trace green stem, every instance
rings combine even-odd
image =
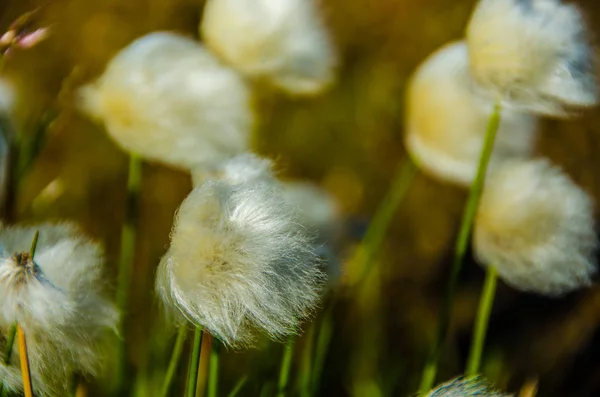
[[[234,388],[229,394],[228,397],[236,397],[239,393],[247,381],[247,376],[243,376],[238,382]]]
[[[390,189],[386,194],[373,217],[363,240],[364,251],[361,260],[363,264],[362,272],[359,278],[357,279],[359,283],[367,277],[373,265],[376,255],[380,250],[389,227],[399,206],[409,189],[417,171],[417,167],[408,156],[405,161],[399,165],[398,169]]]
[[[188,382],[187,397],[195,397],[196,393],[197,380],[200,357],[201,346],[202,338],[202,328],[196,327],[194,335],[194,340],[193,347],[188,376]]]
[[[212,343],[212,347],[210,355],[209,369],[208,390],[208,397],[216,397],[218,392],[218,373],[219,369],[220,349],[220,344],[218,340],[213,337]]]
[[[302,397],[309,397],[311,394],[311,382],[313,354],[314,344],[315,343],[316,323],[312,323],[309,327],[306,333],[306,340],[302,350],[301,367],[299,372],[300,386],[300,392]]]
[[[333,316],[333,308],[336,301],[332,300],[329,305],[323,316],[318,333],[315,351],[315,357],[312,376],[311,374],[311,393],[315,395],[320,384],[322,373],[333,334],[334,325]]]
[[[296,337],[291,337],[284,347],[284,352],[281,365],[278,384],[278,390],[277,397],[284,397],[286,394],[288,386],[291,369],[292,360],[294,351]]]
[[[440,319],[435,340],[423,371],[419,393],[424,396],[430,391],[434,384],[442,349],[445,342],[449,327],[455,291],[456,286],[468,245],[473,223],[484,183],[490,158],[492,153],[496,135],[499,126],[501,109],[500,105],[496,104],[490,117],[475,179],[471,187],[467,203],[463,213],[459,233],[457,240],[449,279],[440,315]]]
[[[167,371],[165,378],[160,396],[163,397],[167,397],[176,371],[186,338],[187,334],[187,329],[183,326],[179,328],[177,337],[175,343],[172,355],[170,359]]]
[[[497,282],[497,272],[494,267],[488,266],[486,272],[486,276],[479,304],[471,348],[465,375],[471,377],[478,374],[482,357],[487,331],[492,310],[495,294]]]
[[[128,309],[129,296],[132,278],[133,265],[137,232],[137,227],[139,215],[139,201],[142,177],[142,161],[136,154],[131,153],[129,160],[126,200],[125,216],[121,232],[121,248],[119,262],[119,269],[117,291],[117,304],[121,314],[119,353],[117,380],[117,389],[120,394],[122,392],[127,374],[126,325],[125,320]]]

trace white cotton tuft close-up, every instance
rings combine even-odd
[[[46,224],[29,227],[11,227],[0,230],[0,242],[2,250],[0,261],[0,327],[3,334],[7,335],[11,326],[18,322],[26,336],[31,369],[36,395],[53,396],[67,395],[73,374],[78,373],[90,375],[98,374],[103,364],[103,346],[110,336],[109,331],[116,330],[118,315],[115,306],[104,298],[104,282],[102,278],[102,251],[97,245],[86,238],[70,223]],[[15,342],[10,366],[0,364],[0,374],[11,374],[18,369],[18,350]],[[4,385],[13,390],[22,390],[21,377],[9,376]],[[39,231],[39,238],[33,261],[28,255],[35,231]]]
[[[251,77],[265,78],[277,87],[292,94],[303,95],[319,93],[333,82],[336,65],[336,55],[329,35],[320,17],[318,7],[314,0],[207,0],[200,28],[203,39],[207,46],[234,68]]]
[[[168,308],[175,308],[193,324],[202,326],[229,346],[236,348],[252,346],[260,332],[275,340],[280,340],[298,331],[301,321],[310,316],[316,308],[325,279],[319,268],[314,246],[299,223],[293,209],[285,203],[278,185],[264,180],[252,180],[246,183],[234,184],[221,180],[211,180],[194,189],[179,207],[171,235],[171,246],[161,261],[157,275],[156,290]]]
[[[597,103],[597,90],[594,73],[593,49],[589,45],[582,15],[576,5],[564,4],[559,0],[480,0],[468,25],[466,34],[472,71],[477,82],[490,93],[492,98],[507,107],[515,107],[549,115],[560,116],[568,115],[571,111],[592,106]]]
[[[243,154],[208,167],[199,167],[192,170],[193,185],[198,186],[211,179],[217,179],[224,180],[231,184],[238,184],[260,179],[275,182],[275,177],[272,171],[273,164],[271,160],[257,156],[251,153],[245,153]]]
[[[410,80],[406,98],[406,107],[405,142],[407,150],[413,159],[425,172],[438,179],[466,186],[470,185],[475,177],[489,119],[494,107],[492,101],[480,96],[469,72],[467,48],[465,42],[454,42],[444,46],[432,54],[417,70]],[[502,161],[510,158],[530,156],[533,151],[537,133],[537,119],[533,116],[507,109],[503,111],[491,161],[491,167]]]
[[[111,60],[102,76],[96,81],[80,89],[81,109],[90,116],[103,122],[109,134],[123,149],[154,161],[165,163],[178,168],[189,169],[214,162],[240,154],[247,149],[254,123],[254,118],[249,90],[244,81],[236,72],[226,67],[199,43],[191,39],[170,32],[155,32],[139,38],[122,50]]]
[[[560,295],[591,284],[591,277],[596,270],[595,255],[597,240],[594,229],[593,204],[589,195],[575,184],[562,170],[545,160],[508,162],[489,174],[481,199],[474,227],[474,251],[477,259],[483,266],[493,266],[506,283],[520,290],[553,296]]]
[[[427,395],[427,397],[476,397],[474,396],[483,397],[512,397],[515,395],[507,394],[494,390],[490,387],[480,378],[469,379],[465,378],[458,378],[438,386]]]

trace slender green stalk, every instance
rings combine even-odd
[[[247,376],[243,376],[238,382],[233,389],[229,394],[228,397],[236,397],[242,389],[245,384],[247,381]]]
[[[188,376],[188,380],[187,397],[195,397],[196,393],[197,380],[200,357],[202,337],[202,328],[198,327],[195,330],[193,347]]]
[[[493,266],[488,266],[486,272],[486,276],[479,304],[476,321],[475,322],[473,336],[470,353],[465,374],[466,376],[471,377],[478,374],[480,366],[488,327],[494,301],[497,282],[497,271]]]
[[[121,248],[119,262],[119,269],[117,291],[117,305],[121,313],[119,352],[117,375],[117,389],[120,394],[123,390],[124,384],[127,377],[126,316],[128,309],[129,296],[132,278],[132,274],[139,213],[139,200],[142,177],[142,161],[136,154],[131,153],[129,161],[125,216],[121,232]]]
[[[216,397],[218,393],[218,373],[219,369],[220,349],[220,344],[218,340],[213,337],[212,343],[212,347],[210,357],[209,369],[208,390],[208,397]]]
[[[501,106],[497,103],[490,117],[475,179],[471,187],[467,203],[463,213],[452,264],[450,276],[441,310],[436,337],[422,374],[421,384],[419,390],[420,395],[426,395],[434,384],[442,349],[445,342],[449,327],[455,291],[456,286],[468,245],[470,236],[480,197],[482,191],[489,162],[492,153],[496,135],[500,121]]]
[[[288,386],[291,369],[293,355],[296,338],[295,337],[291,337],[286,344],[284,348],[284,352],[281,365],[278,384],[278,390],[277,397],[283,397],[286,395]]]
[[[170,359],[167,371],[161,392],[160,397],[167,397],[177,368],[186,338],[187,334],[187,330],[183,325],[179,330],[175,343],[171,358]]]
[[[329,305],[322,318],[316,341],[314,365],[312,374],[311,375],[311,394],[316,394],[317,390],[320,384],[322,373],[333,334],[334,325],[333,316],[333,308],[336,301],[332,300]]]
[[[409,189],[417,171],[417,167],[411,159],[407,157],[405,161],[399,165],[396,175],[389,190],[379,206],[371,221],[362,243],[364,248],[363,255],[360,259],[362,267],[362,272],[357,280],[360,282],[366,279],[373,265],[376,255],[380,250],[389,227],[399,206]]]
[[[311,380],[312,372],[313,354],[315,339],[316,328],[318,324],[313,322],[309,327],[306,333],[305,343],[303,347],[301,361],[300,370],[298,375],[300,384],[300,395],[303,397],[309,397],[311,394]]]

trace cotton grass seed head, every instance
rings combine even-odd
[[[507,106],[514,106],[546,114],[560,116],[571,110],[596,105],[597,93],[593,71],[592,50],[589,45],[581,13],[575,5],[564,4],[559,0],[480,0],[470,20],[466,34],[473,73],[478,83],[490,92],[494,99],[500,101]]]
[[[336,58],[329,35],[319,15],[318,7],[314,0],[207,0],[200,29],[206,45],[233,67],[246,75],[265,78],[278,87],[292,94],[304,95],[318,93],[331,84],[334,78]]]
[[[194,324],[201,325],[229,346],[239,348],[253,345],[259,332],[279,341],[298,330],[300,322],[313,312],[318,301],[324,278],[318,267],[314,246],[299,223],[292,208],[286,204],[277,184],[259,179],[233,185],[225,180],[210,180],[193,190],[178,210],[171,236],[171,246],[161,261],[157,275],[156,290],[168,308],[173,308]]]
[[[107,339],[107,331],[116,329],[118,318],[115,306],[103,297],[104,283],[102,279],[102,253],[99,247],[87,239],[72,224],[43,224],[32,227],[15,226],[0,230],[0,243],[2,247],[0,262],[0,328],[4,337],[1,342],[6,344],[6,338],[12,325],[18,322],[27,336],[28,351],[34,384],[39,395],[66,395],[73,373],[97,374],[101,367],[103,344]],[[10,366],[3,366],[0,372],[13,373],[13,367],[18,368],[18,351],[15,344],[13,351],[14,360]],[[35,231],[39,231],[39,239],[34,259],[29,252]],[[14,389],[21,389],[20,377],[7,386]],[[4,352],[4,345],[0,351]]]
[[[251,108],[249,91],[241,77],[223,65],[200,44],[188,38],[169,32],[155,32],[137,39],[117,54],[109,63],[104,74],[95,82],[80,89],[81,107],[85,113],[104,122],[109,135],[124,149],[150,159],[186,169],[216,161],[239,154],[248,147],[254,116]]]
[[[474,249],[477,259],[482,265],[495,267],[503,280],[508,284],[518,289],[548,295],[559,295],[590,284],[592,275],[595,271],[594,254],[597,243],[594,228],[592,199],[557,167],[544,160],[509,162],[490,173],[480,203],[474,229]]]
[[[511,397],[514,395],[505,394],[494,390],[487,385],[480,377],[471,379],[458,378],[443,384],[439,386],[428,394],[427,397]]]
[[[239,184],[255,180],[262,180],[275,182],[275,177],[272,171],[273,164],[270,160],[255,155],[251,153],[246,153],[207,167],[198,167],[192,170],[193,186],[200,186],[205,182],[212,179],[218,179],[226,181],[231,184]]]
[[[470,185],[475,176],[485,137],[486,128],[493,109],[493,102],[480,96],[470,74],[468,63],[468,52],[465,42],[453,42],[443,47],[431,55],[417,70],[410,80],[406,100],[406,112],[405,141],[407,149],[414,160],[427,173],[439,179],[466,186]],[[537,127],[536,118],[530,115],[506,109],[503,113],[494,148],[491,166],[508,158],[529,156],[533,150]]]

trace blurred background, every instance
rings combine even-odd
[[[321,4],[341,57],[338,82],[329,92],[312,99],[291,99],[278,92],[256,89],[255,106],[260,120],[254,141],[255,151],[274,159],[284,178],[308,180],[317,184],[337,198],[344,218],[342,258],[349,257],[388,188],[397,167],[405,158],[403,143],[403,96],[410,73],[429,53],[449,41],[460,38],[475,0],[321,0]],[[73,89],[100,74],[110,57],[134,39],[152,30],[173,30],[196,37],[203,0],[0,0],[0,33],[21,14],[44,5],[35,23],[53,28],[50,38],[31,50],[13,52],[4,72],[18,87],[17,129],[30,135],[49,108],[59,116],[47,129],[47,136],[37,158],[19,183],[17,219],[24,222],[57,219],[72,219],[105,245],[110,277],[115,278],[125,200],[127,158],[100,128],[78,114],[73,103]],[[340,294],[333,309],[334,327],[331,347],[325,363],[320,396],[407,396],[416,393],[421,370],[433,336],[466,191],[418,174],[397,214],[374,272],[355,294]],[[600,396],[600,286],[553,300],[519,292],[500,284],[492,317],[483,372],[498,386],[515,393],[528,383],[538,381],[540,397]],[[191,188],[190,176],[156,164],[144,164],[142,201],[133,289],[128,316],[128,357],[133,375],[148,381],[142,387],[132,384],[131,394],[154,396],[173,342],[170,334],[152,335],[161,319],[153,293],[154,271],[167,246],[174,212]],[[565,169],[574,180],[598,200],[600,196],[600,116],[595,109],[572,121],[545,120],[537,151]],[[471,259],[462,274],[449,338],[438,380],[449,380],[462,372],[484,273]],[[241,395],[258,396],[275,386],[283,345],[266,343],[258,350],[224,353],[220,387],[226,394],[244,373],[250,378]],[[600,34],[600,2],[593,0],[579,0],[594,35]],[[88,394],[95,395],[102,387],[91,385]],[[341,269],[346,276],[353,271],[350,266]],[[302,364],[299,352],[293,368]]]

